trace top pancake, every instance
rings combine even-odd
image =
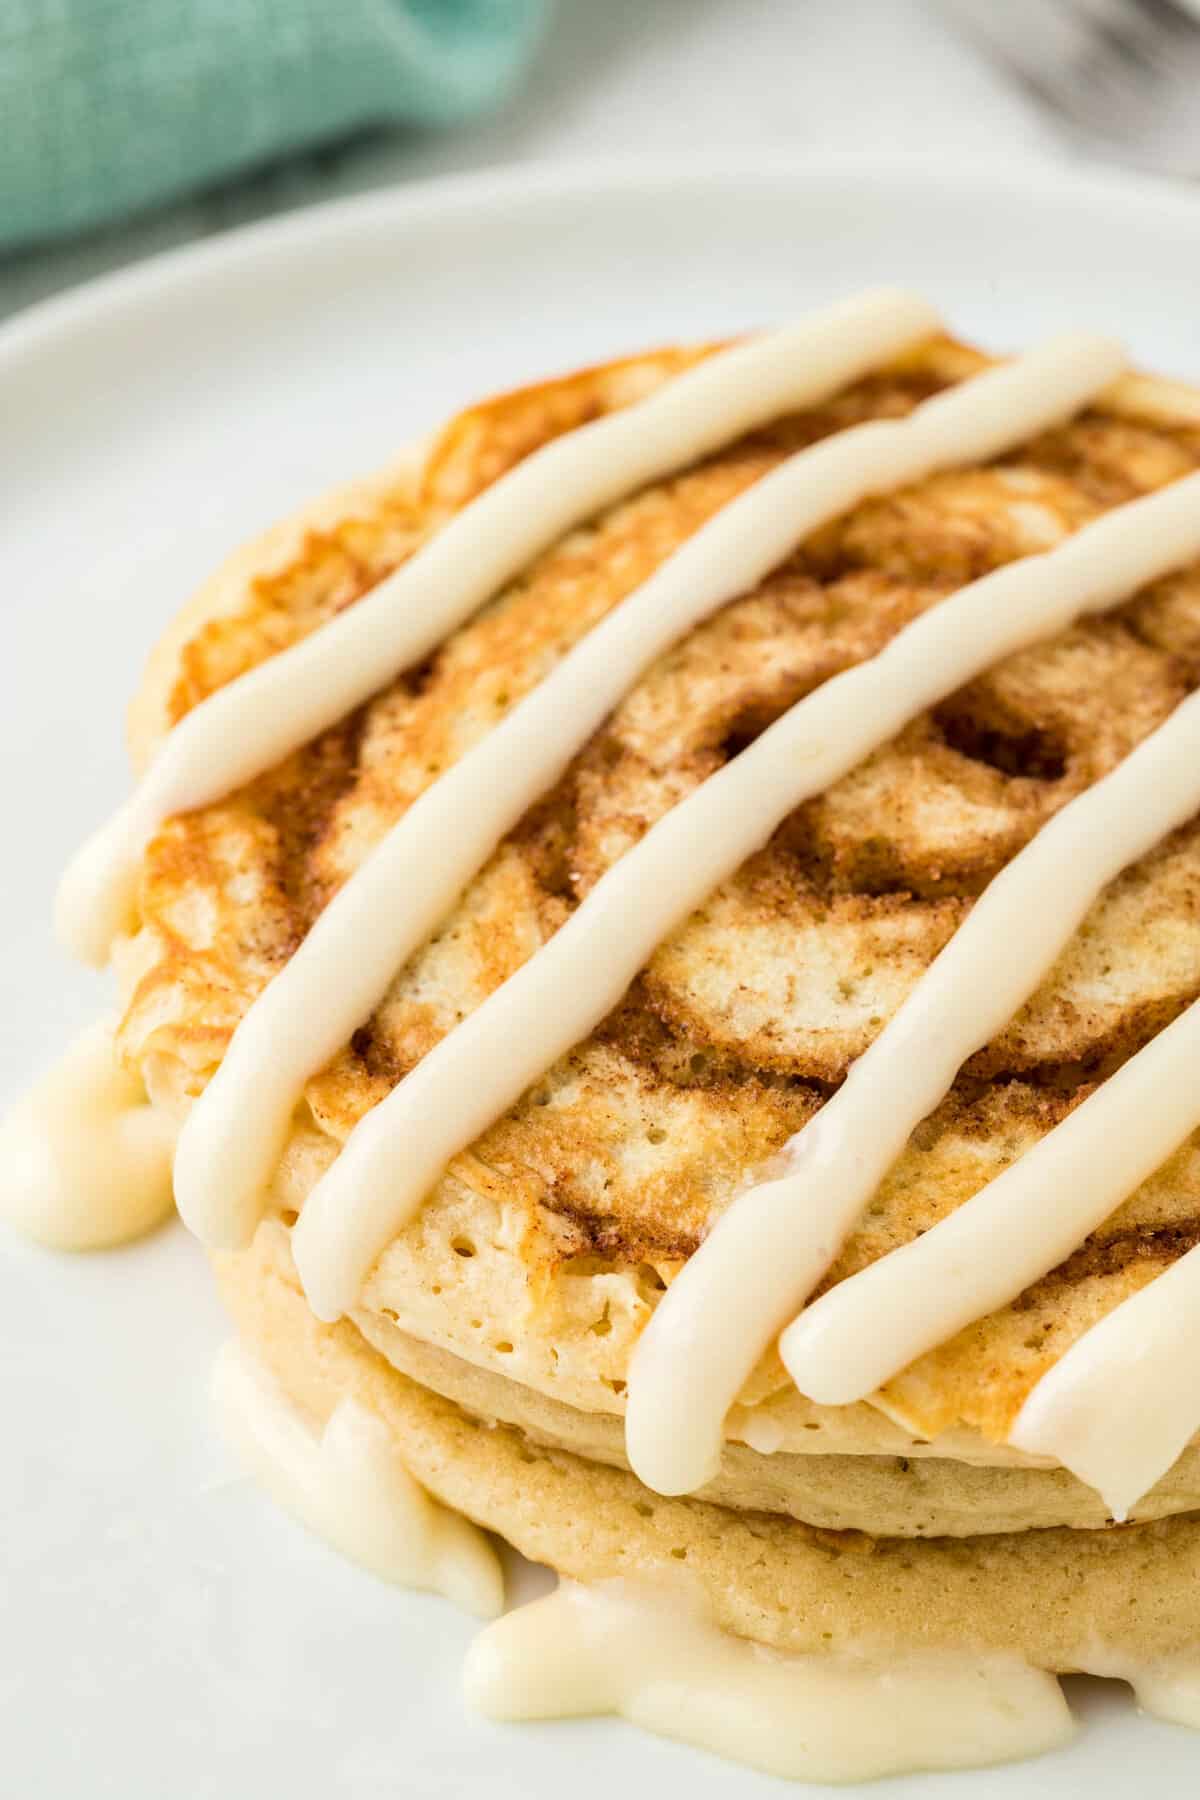
[[[992,876],[1056,810],[1110,769],[1200,682],[1200,570],[1190,570],[973,682],[784,823],[771,843],[660,949],[617,1011],[449,1170],[424,1210],[380,1258],[362,1300],[376,1333],[390,1325],[586,1409],[620,1412],[629,1350],[659,1294],[744,1177],[813,1113],[901,1001]],[[652,667],[549,795],[502,845],[433,940],[397,977],[383,1005],[308,1090],[273,1196],[285,1218],[295,1211],[356,1120],[555,930],[596,880],[652,823],[797,700],[973,577],[1052,544],[1104,510],[1200,467],[1200,396],[1131,382],[1109,404],[985,467],[949,474],[853,510]],[[562,540],[433,656],[288,762],[223,803],[168,822],[146,853],[139,935],[120,957],[130,1000],[121,1042],[162,1102],[175,1105],[200,1089],[253,997],[290,955],[323,906],[418,794],[499,719],[571,646],[721,506],[800,446],[865,418],[895,417],[985,360],[960,346],[936,342],[810,413],[791,417],[637,496]],[[920,1127],[829,1278],[835,1280],[923,1230],[1021,1154],[1105,1074],[1200,993],[1200,821],[1181,831],[1107,889],[1049,980],[1013,1023],[967,1067],[947,1102]],[[131,720],[138,756],[204,696],[352,603],[502,471],[556,434],[636,398],[702,352],[677,350],[585,372],[476,407],[383,476],[330,498],[234,561],[192,605],[154,658]],[[1030,1386],[1084,1328],[1200,1239],[1200,1145],[1187,1146],[1073,1257],[1018,1301],[906,1370],[882,1400],[910,1432],[1003,1435]],[[823,1410],[799,1401],[771,1357],[746,1391],[810,1449],[893,1443],[870,1408]]]

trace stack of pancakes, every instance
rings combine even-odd
[[[1082,1331],[1200,1241],[1200,1144],[1186,1145],[1077,1252],[1014,1302],[918,1360],[869,1403],[824,1409],[798,1395],[772,1352],[729,1414],[721,1475],[697,1496],[669,1501],[643,1488],[624,1463],[622,1416],[630,1353],[661,1295],[743,1182],[819,1109],[1001,868],[1057,809],[1108,772],[1200,682],[1200,570],[1189,570],[1005,663],[953,696],[784,823],[772,841],[662,945],[614,1013],[448,1169],[422,1210],[379,1257],[351,1317],[327,1327],[310,1313],[290,1259],[289,1230],[351,1129],[437,1042],[552,935],[601,875],[659,818],[800,698],[976,576],[1053,544],[1105,510],[1200,467],[1200,395],[1135,380],[1097,409],[984,467],[949,473],[854,509],[654,665],[546,797],[505,841],[335,1061],[307,1086],[253,1247],[215,1260],[239,1332],[315,1425],[351,1394],[390,1423],[410,1468],[432,1492],[536,1558],[582,1581],[690,1569],[726,1628],[785,1650],[1000,1649],[1050,1669],[1145,1664],[1200,1637],[1200,1453],[1194,1445],[1118,1529],[1092,1489],[1003,1443],[1025,1396]],[[554,545],[437,652],[322,737],[226,801],[169,821],[145,854],[138,931],[117,958],[127,1003],[119,1044],[158,1104],[181,1115],[215,1068],[247,1009],[336,892],[414,799],[716,510],[801,446],[867,418],[898,417],[987,359],[939,340],[809,412],[787,418],[628,500]],[[1200,820],[1170,838],[1105,890],[1051,977],[920,1126],[826,1278],[827,1287],[927,1229],[1022,1154],[1200,992]],[[505,396],[470,411],[374,479],[337,492],[241,554],[193,602],[153,657],[130,723],[138,763],[204,697],[352,604],[513,463],[560,433],[639,398],[708,351],[647,355]]]

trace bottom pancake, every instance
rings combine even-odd
[[[346,1320],[330,1327],[315,1320],[298,1286],[272,1255],[267,1232],[248,1252],[215,1258],[221,1290],[244,1342],[315,1425],[323,1424],[341,1400],[351,1398],[387,1422],[413,1475],[437,1498],[505,1538],[524,1554],[579,1582],[678,1579],[681,1564],[703,1592],[715,1623],[735,1634],[786,1652],[841,1651],[895,1658],[921,1650],[1017,1654],[1043,1670],[1138,1674],[1148,1666],[1185,1653],[1200,1636],[1200,1514],[1106,1530],[1047,1529],[969,1538],[908,1539],[819,1530],[789,1518],[650,1493],[629,1473],[535,1443],[517,1429],[475,1416],[398,1372]]]

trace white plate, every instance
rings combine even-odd
[[[45,305],[0,329],[0,401],[4,651],[0,738],[7,818],[0,911],[4,963],[0,1095],[11,1093],[101,1003],[101,984],[65,965],[51,945],[47,914],[55,876],[70,848],[125,790],[118,714],[150,642],[191,588],[229,547],[325,485],[382,461],[396,445],[476,395],[610,352],[777,319],[871,281],[915,282],[939,299],[955,329],[1001,347],[1077,322],[1120,332],[1149,367],[1199,377],[1200,200],[1150,184],[845,160],[521,173],[371,195],[180,252]],[[0,1238],[4,1471],[0,1484],[0,1728],[6,1791],[52,1799],[114,1795],[122,1800],[459,1794],[599,1796],[685,1780],[694,1796],[783,1792],[781,1786],[607,1721],[499,1729],[466,1715],[458,1697],[458,1667],[472,1627],[442,1603],[385,1589],[307,1538],[238,1478],[208,1430],[204,1383],[222,1328],[201,1256],[177,1225],[127,1252],[90,1259],[55,1258]],[[1200,1739],[1135,1718],[1123,1690],[1077,1683],[1085,1730],[1072,1750],[1020,1768],[895,1782],[894,1800],[1028,1800],[1083,1792],[1111,1800],[1152,1771],[1156,1798],[1195,1792]]]

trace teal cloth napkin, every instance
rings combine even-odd
[[[0,246],[13,247],[74,233],[365,127],[389,123],[444,125],[465,119],[503,99],[533,53],[550,0],[0,0]]]

